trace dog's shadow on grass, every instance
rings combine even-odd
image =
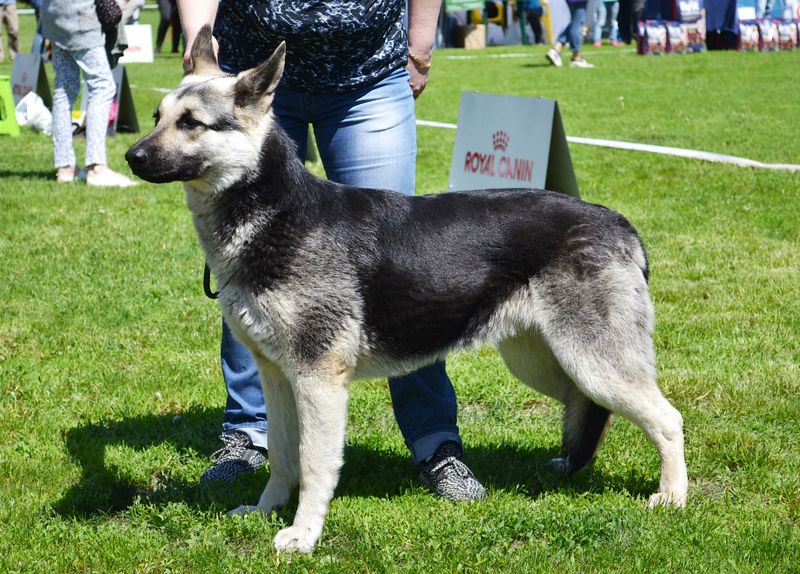
[[[179,502],[200,510],[223,511],[241,504],[256,502],[269,476],[266,469],[242,475],[233,482],[201,483],[198,476],[202,469],[195,464],[186,466],[181,460],[201,458],[204,462],[221,443],[217,439],[221,413],[219,409],[194,408],[184,412],[136,417],[119,420],[87,423],[69,430],[64,435],[67,450],[81,468],[81,478],[54,504],[54,511],[64,516],[83,518],[126,511],[137,500],[156,505]],[[613,491],[624,491],[633,496],[643,496],[656,490],[657,482],[635,475],[607,477],[591,468],[567,480],[547,468],[546,461],[558,454],[558,448],[526,448],[518,445],[498,444],[468,448],[465,460],[483,483],[494,490],[523,491],[535,498],[550,492],[563,491],[572,493]],[[344,466],[336,493],[340,496],[382,497],[400,495],[411,489],[421,488],[417,480],[417,470],[408,454],[378,450],[351,440],[346,449]],[[159,465],[159,469],[144,478],[106,459],[110,448],[121,448],[141,452],[166,444],[177,452],[178,460]]]
[[[55,182],[54,172],[37,170],[24,170],[0,169],[0,180],[7,178],[16,177],[28,180],[33,180],[50,181]]]

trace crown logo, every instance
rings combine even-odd
[[[504,152],[507,148],[510,138],[507,132],[503,130],[499,130],[492,135],[492,143],[494,151],[502,151]]]

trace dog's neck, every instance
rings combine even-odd
[[[184,184],[189,209],[208,263],[219,285],[223,285],[230,280],[240,255],[256,233],[262,234],[269,231],[277,219],[290,217],[292,211],[312,209],[322,201],[320,194],[328,187],[305,168],[292,141],[280,127],[274,124],[264,139],[256,169],[247,173],[238,181],[226,189],[210,193],[208,183],[203,181],[191,181]]]

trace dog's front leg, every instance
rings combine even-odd
[[[300,374],[294,381],[295,399],[297,407],[299,434],[300,487],[298,508],[292,526],[278,532],[274,541],[276,550],[310,552],[321,535],[326,514],[338,480],[339,471],[343,462],[343,455],[350,370],[335,361],[324,361],[325,365]]]
[[[267,409],[268,429],[268,441],[270,476],[267,484],[260,498],[257,506],[240,506],[228,514],[242,514],[247,512],[258,511],[268,514],[274,509],[285,505],[299,481],[299,434],[297,414],[293,387],[280,368],[273,363],[254,353],[263,390]]]

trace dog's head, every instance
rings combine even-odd
[[[194,189],[213,193],[226,188],[256,167],[263,142],[273,122],[270,110],[273,95],[283,71],[285,58],[285,44],[281,43],[269,59],[257,67],[234,75],[227,74],[218,67],[213,49],[211,29],[207,25],[198,34],[193,44],[188,72],[177,88],[164,97],[154,115],[156,122],[154,130],[131,147],[125,156],[134,174],[149,182],[160,183],[175,181],[191,182]]]

